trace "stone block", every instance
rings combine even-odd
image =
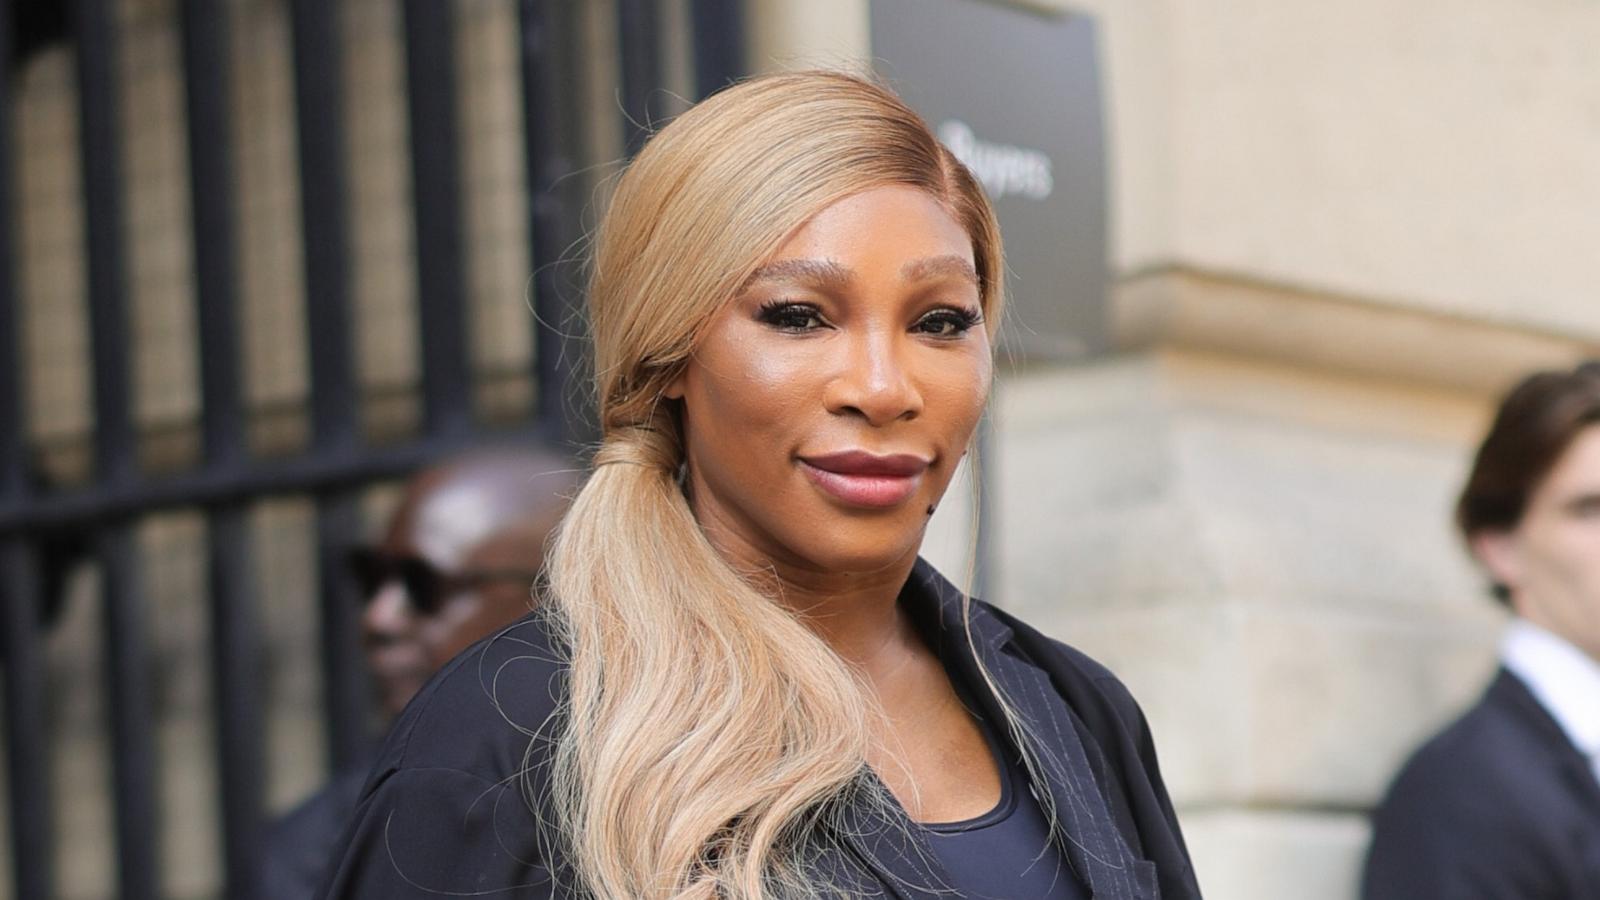
[[[1213,605],[1119,612],[1075,613],[1062,607],[1052,612],[1021,606],[1014,610],[1036,627],[1086,653],[1118,675],[1139,702],[1154,738],[1163,775],[1175,802],[1181,805],[1213,805],[1234,802],[1250,793],[1250,769],[1246,759],[1251,722],[1251,705],[1241,689],[1248,679],[1248,658],[1243,645],[1244,633],[1227,611]]]
[[[1165,393],[1156,367],[1147,361],[1116,360],[1097,365],[1050,372],[1015,373],[1004,377],[998,395],[991,481],[997,570],[995,600],[1024,609],[1067,605],[1082,609],[1175,603],[1215,594],[1217,577],[1203,547],[1196,512],[1186,503],[1165,411]]]
[[[83,900],[115,896],[115,842],[112,803],[111,761],[108,743],[101,741],[72,740],[61,743],[52,753],[53,798],[55,802],[54,857],[57,895],[64,900]]]
[[[1467,561],[1451,526],[1451,505],[1464,472],[1461,449],[1342,432],[1224,412],[1184,410],[1169,426],[1183,490],[1224,591],[1231,597],[1308,606],[1381,610],[1384,614],[1426,611],[1471,618],[1480,616],[1492,606]]]
[[[1368,837],[1366,822],[1359,815],[1223,808],[1179,812],[1204,896],[1210,900],[1348,900],[1356,896],[1360,863]]]
[[[157,766],[157,814],[166,826],[158,844],[157,863],[160,868],[162,894],[171,897],[196,897],[216,893],[222,882],[223,833],[215,786],[219,779],[213,733],[205,713],[161,720],[156,727]]]
[[[1600,35],[1600,8],[1582,3],[1528,4],[1475,0],[1444,6],[1363,0],[1335,8],[1311,2],[1188,1],[1170,4],[1171,110],[1177,257],[1202,267],[1292,284],[1314,284],[1394,305],[1471,315],[1575,334],[1600,335],[1600,305],[1593,302],[1594,278],[1584,237],[1600,226],[1600,128],[1591,112],[1600,97],[1600,80],[1583,60]]]
[[[1423,737],[1477,698],[1494,670],[1494,629],[1408,626],[1371,618],[1297,610],[1253,609],[1244,614],[1241,649],[1247,662],[1246,681],[1235,696],[1249,709],[1249,730],[1246,736],[1250,800],[1268,805],[1355,808],[1375,804],[1400,762]]]

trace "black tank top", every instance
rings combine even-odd
[[[1089,895],[1051,835],[1046,818],[1032,792],[1026,767],[986,720],[978,716],[978,722],[1001,773],[1002,794],[998,806],[980,816],[959,822],[922,824],[932,848],[950,876],[950,886],[960,897],[981,900],[1088,900]]]

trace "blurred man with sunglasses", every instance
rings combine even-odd
[[[460,651],[530,611],[546,541],[580,480],[572,462],[555,455],[520,450],[476,453],[420,473],[411,480],[379,544],[352,548],[346,558],[364,608],[361,621],[363,649],[379,704],[388,722],[396,717],[427,679]],[[365,770],[340,773],[327,787],[270,827],[263,859],[264,897],[271,900],[312,897],[365,779]]]
[[[533,585],[542,561],[544,544],[576,486],[576,471],[570,463],[549,456],[481,455],[425,472],[412,480],[381,544],[353,549],[347,558],[365,604],[362,620],[363,646],[383,710],[393,718],[431,675],[462,650],[529,611]]]

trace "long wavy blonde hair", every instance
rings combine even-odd
[[[931,133],[925,122],[888,89],[850,74],[814,71],[756,78],[733,86],[692,108],[653,136],[620,180],[597,238],[589,299],[602,438],[594,473],[572,504],[549,555],[550,613],[570,656],[568,695],[553,762],[552,794],[559,832],[585,893],[602,898],[749,898],[817,896],[827,891],[806,871],[807,841],[824,813],[859,781],[868,752],[875,707],[857,674],[799,619],[721,557],[700,530],[676,476],[684,457],[680,421],[662,392],[682,370],[708,322],[790,235],[823,208],[867,188],[887,184],[914,185],[938,199],[971,237],[987,327],[995,328],[1002,300],[1001,247],[996,219],[975,178]]]

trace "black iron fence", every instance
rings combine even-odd
[[[13,104],[17,77],[39,35],[14,28],[41,5],[15,0],[0,18],[0,627],[11,881],[16,898],[56,897],[57,798],[52,795],[44,610],[57,601],[52,548],[83,545],[97,567],[116,854],[116,892],[124,898],[154,898],[160,891],[158,747],[152,720],[150,622],[135,528],[150,515],[176,509],[203,510],[206,537],[210,667],[224,897],[251,898],[264,812],[261,605],[251,571],[260,564],[246,516],[264,498],[294,495],[315,498],[324,733],[335,768],[364,753],[369,705],[355,637],[358,609],[336,567],[341,549],[358,536],[360,491],[494,434],[570,444],[586,436],[571,389],[581,350],[570,335],[579,303],[575,279],[557,263],[582,234],[586,124],[595,116],[619,116],[627,150],[636,149],[665,85],[663,9],[653,0],[606,0],[616,51],[611,60],[594,60],[578,23],[599,1],[505,0],[515,7],[532,304],[531,401],[524,415],[487,424],[473,412],[475,379],[463,293],[467,276],[463,198],[457,47],[450,0],[400,0],[413,228],[420,425],[402,439],[374,445],[363,437],[351,294],[349,105],[337,0],[284,0],[291,48],[309,438],[297,452],[264,456],[251,450],[252,408],[244,391],[236,128],[228,20],[243,4],[221,0],[172,0],[180,36],[197,369],[199,378],[198,462],[157,476],[142,466],[128,278],[124,122],[118,91],[119,15],[114,0],[72,0],[64,38],[74,58],[87,330],[92,368],[92,476],[66,486],[38,478],[40,449],[28,426],[28,362],[18,284],[19,258]],[[693,0],[672,18],[692,48],[689,89],[701,95],[740,73],[739,0]],[[578,83],[610,66],[618,104],[586,109]]]

